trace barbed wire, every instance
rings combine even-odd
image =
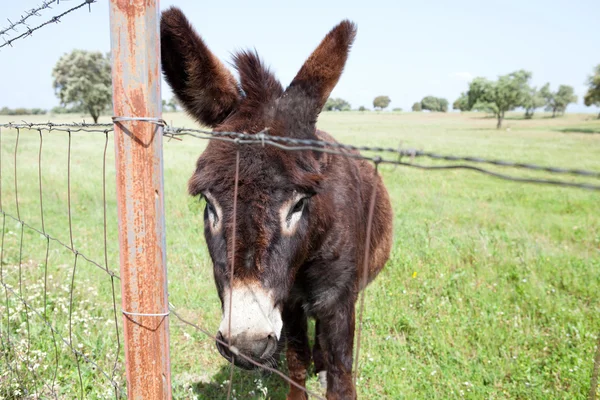
[[[71,8],[60,14],[55,16],[43,23],[33,28],[27,27],[26,31],[15,37],[8,39],[8,40],[4,38],[4,43],[0,44],[0,49],[6,46],[12,46],[13,42],[20,39],[30,36],[36,31],[42,28],[47,25],[54,23],[59,23],[61,18],[68,14],[81,8],[87,5],[91,13],[91,4],[97,2],[97,0],[85,0],[78,5]]]
[[[24,15],[22,14],[19,20],[13,23],[10,19],[7,18],[8,22],[9,22],[9,26],[1,30],[0,31],[0,36],[6,34],[12,30],[16,31],[16,28],[20,25],[26,25],[26,20],[33,16],[40,16],[39,12],[45,9],[50,9],[52,4],[55,3],[59,4],[59,0],[44,0],[42,4],[38,8],[33,8],[24,12]]]
[[[488,165],[500,167],[551,173],[555,175],[568,175],[596,179],[600,179],[600,171],[547,166],[473,156],[446,155],[412,148],[397,148],[376,146],[352,145],[342,143],[274,136],[267,134],[268,130],[254,134],[250,134],[234,132],[217,132],[200,129],[174,127],[161,120],[158,124],[164,127],[163,133],[165,137],[178,139],[187,135],[198,139],[219,140],[241,144],[268,145],[289,151],[314,151],[353,158],[366,160],[379,163],[396,165],[432,171],[439,170],[468,170],[509,181],[569,187],[600,191],[600,184],[572,182],[562,180],[521,177],[497,172],[469,164],[429,165],[417,164],[412,161],[417,158],[421,158],[439,161],[461,162]],[[106,133],[113,131],[113,124],[67,123],[31,123],[24,122],[1,124],[0,128],[26,128],[40,130],[52,131]],[[365,155],[360,152],[392,154],[396,159],[384,158],[378,155]]]

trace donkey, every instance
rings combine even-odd
[[[316,373],[327,376],[327,399],[353,399],[357,397],[352,377],[353,345],[355,326],[355,304],[362,285],[362,273],[366,248],[366,231],[371,195],[376,191],[368,260],[368,282],[375,278],[388,259],[392,241],[392,210],[386,189],[370,163],[343,155],[311,151],[286,151],[275,147],[211,140],[197,161],[195,171],[189,181],[189,194],[205,198],[204,235],[213,264],[213,273],[222,308],[222,318],[217,337],[260,364],[275,366],[280,349],[287,343],[286,353],[290,379],[304,387],[311,359],[311,351],[307,334],[307,317],[316,320],[316,336],[312,354]],[[240,83],[210,51],[179,8],[171,8],[163,12],[161,20],[161,53],[164,75],[179,101],[190,115],[216,132],[239,132],[254,134],[267,130],[273,136],[334,142],[332,137],[315,127],[318,115],[341,75],[356,33],[356,26],[346,19],[328,33],[285,90],[255,52],[241,51],[233,56]],[[229,347],[217,343],[219,353],[239,367],[251,369],[253,364],[232,354]],[[306,393],[291,384],[288,399],[306,399]],[[238,173],[235,225],[233,211],[236,168]]]

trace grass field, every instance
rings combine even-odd
[[[600,192],[508,182],[467,171],[428,171],[384,165],[380,168],[394,205],[394,245],[391,259],[378,279],[368,288],[360,365],[359,397],[371,399],[586,399],[600,327]],[[69,310],[72,306],[72,343],[98,366],[80,359],[81,385],[75,357],[60,340],[55,350],[52,334],[37,315],[0,287],[2,350],[0,366],[0,398],[21,398],[26,389],[32,398],[47,398],[53,382],[60,398],[76,398],[83,389],[86,398],[115,398],[102,369],[120,383],[124,382],[123,356],[118,354],[113,309],[111,280],[105,271],[77,256],[51,240],[49,247],[46,307],[44,311],[44,282],[47,239],[4,216],[3,279],[41,313],[46,312],[58,332],[69,341]],[[507,117],[504,130],[495,130],[495,121],[476,114],[376,113],[347,112],[321,114],[319,126],[344,143],[411,147],[448,154],[469,155],[600,171],[600,122],[592,115],[570,115],[554,119],[539,114],[534,120],[522,120],[517,114]],[[186,317],[215,333],[221,317],[210,261],[204,243],[200,202],[186,196],[186,185],[204,141],[189,138],[165,142],[164,165],[170,302]],[[72,133],[71,198],[73,245],[80,253],[104,266],[102,176],[105,134]],[[178,399],[225,399],[230,369],[209,338],[171,319],[171,350],[174,397]],[[40,141],[38,131],[21,130],[15,166],[16,131],[1,130],[1,210],[16,217],[15,172],[17,177],[20,219],[41,230],[38,162]],[[70,244],[67,205],[67,133],[55,132],[43,134],[42,179],[45,232]],[[235,399],[284,399],[288,387],[278,377],[237,370],[234,375]],[[113,146],[109,133],[107,163],[107,259],[110,270],[118,271],[118,257]],[[167,114],[164,119],[176,126],[195,127],[184,114]],[[81,116],[50,117],[53,122],[81,121]],[[510,171],[526,177],[550,177],[536,172]],[[29,122],[43,122],[49,116],[24,118]],[[320,392],[316,378],[310,379],[309,388]],[[115,280],[118,311],[120,309],[119,282]]]

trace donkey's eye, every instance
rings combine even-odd
[[[213,205],[208,201],[206,201],[206,208],[209,214],[211,214],[216,217],[216,211]]]
[[[302,212],[308,199],[306,197],[299,200],[290,211],[290,215]]]
[[[219,216],[217,210],[217,209],[211,200],[209,200],[208,196],[203,196],[206,203],[204,218],[207,220],[212,228],[217,228],[219,223]]]

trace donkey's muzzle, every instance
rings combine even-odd
[[[257,366],[248,360],[248,357],[259,364],[270,364],[273,357],[277,350],[278,344],[275,334],[271,333],[265,337],[255,338],[245,334],[236,336],[231,339],[231,346],[235,348],[232,352],[229,347],[229,338],[224,337],[221,332],[218,331],[216,345],[221,355],[229,361],[233,358],[236,366],[246,369],[255,369]]]

